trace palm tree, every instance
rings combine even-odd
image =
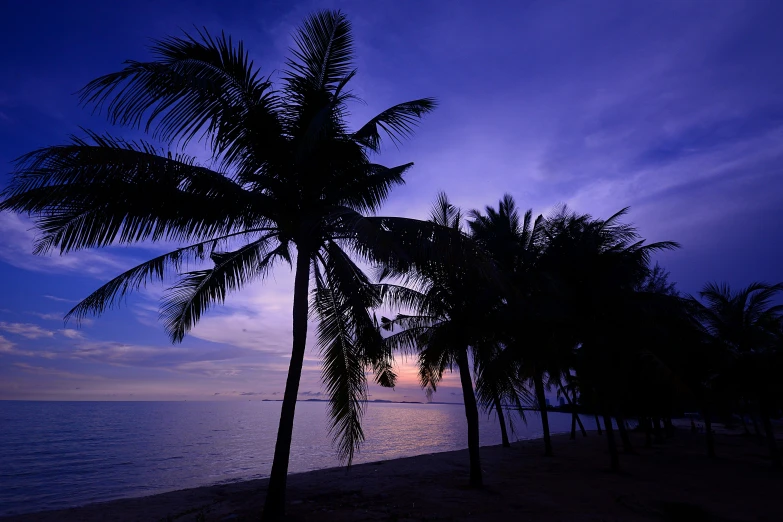
[[[409,354],[417,354],[421,384],[429,393],[436,390],[444,372],[456,365],[459,372],[468,427],[468,440],[470,464],[470,486],[479,487],[483,484],[479,447],[479,423],[478,408],[470,368],[470,351],[476,364],[480,358],[480,346],[491,343],[487,341],[488,329],[482,320],[493,305],[496,293],[489,291],[479,267],[479,257],[471,249],[469,239],[463,236],[467,255],[461,262],[424,264],[404,275],[400,284],[378,283],[378,289],[386,306],[410,311],[391,318],[382,317],[381,322],[382,328],[391,333],[383,340],[390,351],[398,351]],[[432,210],[431,221],[438,226],[456,231],[461,231],[462,213],[449,202],[445,194],[440,194]]]
[[[494,411],[501,430],[501,441],[503,447],[511,447],[508,431],[510,427],[513,433],[514,428],[513,417],[506,417],[504,403],[512,405],[512,410],[518,413],[523,422],[527,422],[523,409],[531,404],[531,400],[526,389],[519,386],[517,377],[519,373],[518,363],[507,348],[500,343],[489,343],[484,345],[479,353],[480,357],[474,366],[476,374],[475,390],[479,403],[484,411],[488,414]],[[490,326],[486,321],[480,326],[488,330]]]
[[[502,319],[504,340],[515,361],[514,367],[520,395],[525,393],[530,382],[542,421],[545,455],[553,456],[545,393],[545,375],[559,372],[560,350],[570,342],[563,334],[565,330],[556,327],[560,311],[557,301],[558,293],[552,280],[542,273],[539,263],[545,244],[542,240],[543,215],[534,220],[531,209],[521,216],[512,197],[507,194],[499,201],[497,209],[487,205],[484,211],[472,210],[469,224],[474,238],[495,262],[504,283]]]
[[[125,69],[93,80],[81,92],[81,103],[106,110],[111,123],[140,129],[178,151],[159,148],[144,140],[130,141],[90,132],[66,145],[42,148],[20,157],[0,209],[32,214],[41,235],[34,252],[68,251],[147,241],[172,241],[186,245],[136,266],[103,285],[67,314],[78,319],[116,306],[126,293],[176,273],[187,263],[211,259],[212,267],[183,273],[164,298],[160,315],[173,342],[178,342],[210,307],[225,300],[226,294],[262,279],[280,261],[295,267],[292,351],[264,515],[268,520],[283,515],[291,437],[306,340],[311,275],[315,283],[312,307],[320,320],[318,339],[324,361],[323,375],[330,398],[331,428],[341,457],[349,463],[363,436],[360,424],[366,385],[363,368],[371,366],[380,385],[394,384],[390,360],[367,308],[377,305],[378,293],[345,249],[375,263],[405,258],[404,244],[415,248],[418,240],[438,233],[410,220],[364,217],[375,212],[412,163],[390,168],[371,162],[371,155],[380,151],[383,131],[394,143],[410,135],[417,121],[436,106],[433,99],[425,98],[395,105],[352,132],[347,125],[347,103],[356,97],[346,88],[356,73],[351,25],[343,13],[323,10],[308,17],[294,36],[295,44],[278,88],[255,68],[243,44],[223,35],[214,38],[206,30],[154,42],[153,62],[127,61]],[[181,151],[196,137],[205,140],[213,159],[204,166]]]
[[[773,285],[760,282],[756,282],[734,293],[728,284],[707,283],[699,294],[705,304],[696,307],[696,314],[702,321],[711,337],[712,345],[730,358],[730,364],[724,365],[721,378],[732,382],[730,386],[739,388],[739,393],[756,397],[765,431],[773,467],[781,469],[781,463],[770,418],[773,406],[770,400],[772,393],[771,388],[778,379],[778,374],[773,371],[780,365],[780,329],[783,318],[783,305],[772,304],[777,294],[783,290],[783,283]],[[705,423],[710,430],[708,415],[705,413]]]
[[[583,390],[587,389],[603,413],[612,468],[617,469],[619,464],[611,418],[616,416],[624,439],[626,450],[630,450],[629,440],[623,435],[624,428],[617,405],[610,399],[626,374],[625,370],[639,355],[628,348],[628,334],[623,325],[641,312],[641,302],[634,290],[648,273],[650,254],[659,250],[676,248],[678,244],[671,242],[645,243],[632,225],[621,222],[628,209],[623,209],[606,220],[595,219],[588,215],[578,215],[563,207],[546,220],[542,230],[546,245],[538,262],[541,270],[559,284],[561,305],[561,317],[566,321],[562,330],[575,332],[578,343],[568,345],[576,348],[565,352],[559,359],[570,363],[578,376]]]
[[[577,423],[584,438],[588,435],[578,414],[579,395],[579,389],[578,378],[569,371],[557,379],[556,385],[558,389],[558,397],[562,396],[572,411],[572,418],[570,440],[576,439],[576,429]]]

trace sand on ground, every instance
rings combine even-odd
[[[483,520],[514,521],[653,521],[657,520],[708,521],[783,521],[783,507],[779,496],[783,491],[783,473],[771,469],[765,444],[754,437],[720,435],[716,436],[718,459],[707,459],[703,435],[682,431],[654,448],[644,448],[643,434],[633,434],[636,454],[621,454],[621,472],[610,472],[606,440],[595,432],[572,441],[566,436],[553,437],[555,457],[544,457],[541,440],[516,442],[509,448],[495,446],[481,448],[485,487],[479,490],[468,487],[468,457],[466,449],[353,466],[350,470],[336,468],[291,475],[288,479],[287,507],[288,521],[460,521]],[[267,484],[266,479],[191,489],[138,498],[119,500],[63,510],[29,514],[0,519],[4,522],[242,521],[259,520]]]

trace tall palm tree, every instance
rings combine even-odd
[[[405,258],[404,244],[416,248],[417,241],[439,233],[408,220],[364,217],[375,212],[412,163],[390,168],[372,162],[371,155],[380,151],[382,132],[395,143],[410,135],[419,119],[436,106],[428,97],[392,106],[355,130],[348,129],[346,104],[356,97],[346,88],[356,73],[351,25],[343,13],[323,10],[308,17],[294,36],[295,43],[278,87],[255,67],[242,43],[210,35],[206,30],[154,42],[153,62],[127,61],[124,70],[94,79],[81,92],[81,103],[107,112],[110,123],[141,129],[175,150],[158,147],[144,140],[129,141],[91,132],[65,145],[42,148],[20,157],[0,209],[31,214],[41,235],[34,252],[69,251],[145,241],[172,241],[185,245],[132,268],[103,285],[69,312],[69,317],[81,318],[117,305],[126,293],[179,272],[186,263],[210,259],[212,267],[183,273],[164,298],[160,314],[171,339],[177,343],[210,307],[225,300],[226,294],[260,280],[280,261],[295,267],[292,351],[264,515],[268,520],[283,515],[293,421],[305,349],[311,275],[314,281],[313,310],[320,320],[318,339],[324,361],[323,375],[330,398],[331,426],[340,456],[349,463],[363,436],[360,424],[366,384],[364,367],[371,366],[380,385],[395,383],[389,356],[366,309],[377,304],[378,293],[347,252],[376,263]],[[205,141],[213,158],[205,166],[181,151],[196,137]]]
[[[770,388],[780,376],[772,371],[780,366],[780,326],[783,319],[783,305],[773,303],[778,293],[783,292],[783,283],[773,285],[760,282],[755,282],[735,292],[727,284],[707,283],[699,294],[705,304],[696,308],[697,315],[702,321],[711,337],[713,346],[728,356],[731,363],[723,368],[723,379],[733,381],[732,386],[738,388],[741,395],[749,394],[757,399],[766,435],[773,467],[778,468],[782,467],[770,418],[772,408]]]
[[[491,344],[487,339],[489,331],[483,321],[497,294],[489,291],[478,265],[479,256],[468,246],[465,250],[467,256],[459,263],[428,263],[408,272],[401,280],[401,284],[379,283],[378,287],[385,306],[409,311],[392,318],[382,317],[381,322],[382,328],[391,333],[383,340],[389,350],[417,355],[421,385],[430,392],[436,390],[445,370],[457,366],[459,373],[467,422],[471,486],[478,487],[483,484],[479,447],[479,415],[470,366],[471,351],[475,364],[480,356],[480,346]],[[440,194],[431,214],[431,221],[438,226],[456,231],[461,231],[462,213],[449,202],[445,194]],[[469,239],[464,237],[465,244],[470,245]]]
[[[524,383],[531,382],[541,418],[544,438],[545,456],[553,455],[545,394],[545,378],[557,340],[556,330],[547,319],[553,317],[551,303],[552,289],[539,270],[538,264],[543,246],[541,233],[543,221],[542,215],[534,220],[530,209],[521,217],[512,197],[507,194],[499,201],[497,209],[487,205],[483,213],[477,210],[471,211],[469,224],[474,238],[485,249],[495,262],[504,280],[505,290],[503,297],[504,334],[509,350],[515,354],[517,377],[524,384],[519,389],[525,389]]]

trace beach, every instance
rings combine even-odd
[[[782,518],[778,494],[783,484],[783,474],[770,469],[765,445],[753,437],[721,434],[716,435],[718,459],[707,459],[702,435],[680,430],[676,436],[652,448],[644,448],[644,436],[634,432],[635,454],[621,454],[621,472],[611,474],[605,438],[592,432],[571,442],[566,434],[553,437],[555,457],[544,457],[541,440],[520,441],[507,448],[493,446],[481,448],[485,487],[479,490],[468,488],[468,461],[466,449],[357,465],[350,469],[334,468],[290,475],[288,480],[287,507],[288,519],[298,521],[321,520],[352,521],[388,520],[401,521],[533,520],[554,521],[637,521],[650,520],[773,521]],[[236,521],[257,520],[263,503],[267,479],[182,490],[147,497],[118,500],[63,510],[34,513],[2,518],[2,522],[107,521]]]

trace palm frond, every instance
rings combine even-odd
[[[374,152],[379,152],[382,139],[380,133],[381,129],[395,144],[400,144],[402,140],[411,136],[420,119],[426,114],[433,111],[437,104],[434,98],[422,98],[422,99],[401,103],[385,110],[370,120],[354,133],[353,138]]]
[[[266,217],[254,213],[253,209],[261,206],[270,199],[263,195],[251,195],[225,176],[195,164],[194,159],[184,155],[170,155],[142,141],[128,142],[90,133],[91,143],[74,137],[72,144],[39,149],[23,156],[17,161],[13,181],[4,192],[0,209],[32,214],[43,235],[37,242],[36,253],[43,253],[57,247],[61,253],[79,249],[101,247],[114,243],[124,244],[148,240],[196,241],[233,233],[243,228],[265,227]]]
[[[403,174],[412,167],[414,163],[408,163],[403,165],[389,168],[381,165],[373,164],[362,165],[360,168],[352,169],[344,175],[338,176],[331,180],[329,185],[325,187],[324,196],[325,201],[334,202],[338,205],[350,208],[356,211],[364,213],[373,213],[378,210],[387,197],[393,187],[404,184]]]
[[[309,16],[294,36],[296,48],[290,50],[294,58],[287,61],[288,70],[285,77],[288,90],[297,102],[303,102],[310,93],[322,91],[339,92],[352,75],[353,63],[353,39],[350,23],[345,15],[339,11],[321,10]]]
[[[274,151],[274,144],[267,141],[279,139],[281,128],[276,113],[280,100],[268,79],[261,77],[240,40],[236,45],[224,34],[216,38],[204,29],[197,31],[197,38],[188,34],[154,41],[152,51],[157,60],[150,62],[127,61],[124,69],[92,81],[80,91],[80,102],[100,110],[108,101],[107,114],[111,123],[139,127],[146,120],[145,131],[164,141],[182,140],[184,145],[200,132],[209,136],[215,155],[225,154],[227,163],[250,152],[259,153],[252,142],[262,136],[267,151]]]
[[[441,300],[434,297],[432,292],[421,292],[406,286],[386,283],[381,283],[376,285],[379,292],[379,297],[387,307],[392,307],[402,310],[409,310],[413,312],[418,316],[437,317],[444,317],[447,313],[446,309],[448,305]]]
[[[215,303],[223,303],[229,291],[236,291],[254,279],[266,275],[277,258],[290,258],[287,244],[282,243],[273,249],[269,250],[269,242],[275,238],[277,234],[268,234],[232,252],[224,253],[212,252],[211,257],[215,265],[212,269],[195,271],[187,273],[173,286],[169,289],[163,300],[160,316],[173,342],[180,342],[184,336],[198,321],[203,313]]]
[[[367,385],[364,373],[364,361],[360,347],[356,345],[352,322],[350,305],[331,287],[327,277],[321,275],[316,276],[313,302],[315,311],[320,319],[317,336],[323,362],[322,374],[330,404],[331,433],[340,458],[350,466],[355,453],[364,438],[361,422],[367,395]]]
[[[392,370],[393,356],[384,343],[373,317],[369,314],[371,309],[379,308],[381,302],[378,289],[360,269],[334,241],[328,241],[325,249],[327,281],[330,287],[341,296],[349,310],[353,335],[362,354],[365,365],[372,367],[377,383],[386,387],[393,387],[396,381],[396,376]]]
[[[233,238],[260,233],[265,230],[245,230],[237,233],[201,242],[166,253],[140,264],[124,272],[103,285],[71,309],[64,318],[66,322],[73,317],[79,322],[88,315],[98,315],[118,304],[118,301],[132,291],[137,290],[151,281],[163,281],[170,270],[178,271],[185,263],[203,260],[228,240]]]

